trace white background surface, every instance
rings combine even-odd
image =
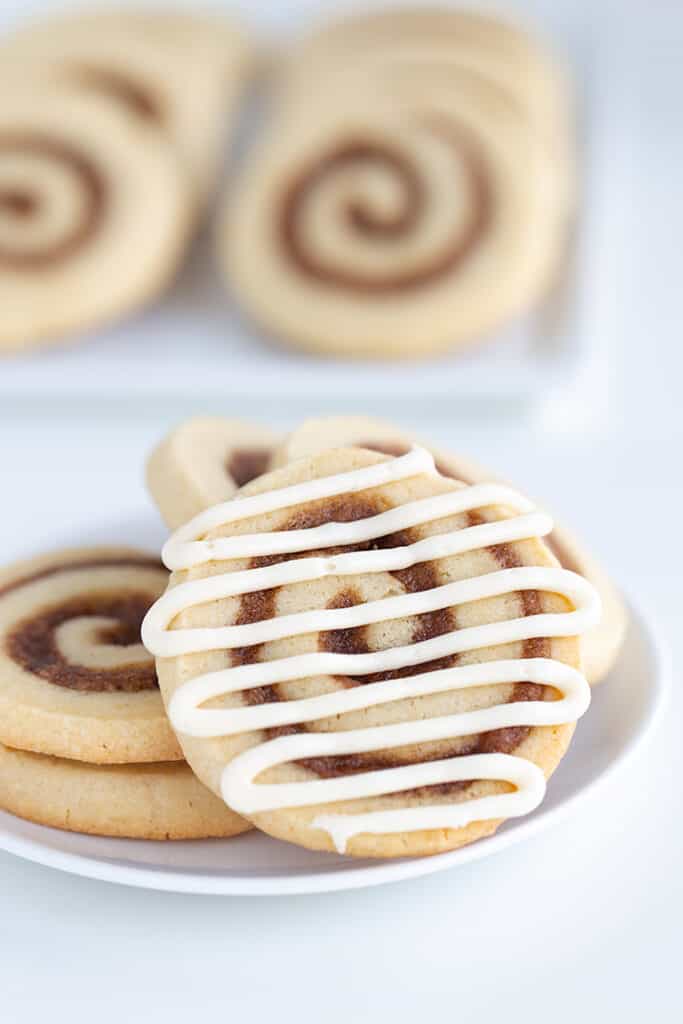
[[[648,754],[554,831],[486,861],[430,878],[349,894],[273,899],[199,898],[129,890],[73,878],[0,854],[0,1017],[13,1024],[148,1021],[366,1021],[576,1021],[680,1021],[683,1008],[680,965],[683,911],[681,794],[683,701],[676,691],[665,722]],[[454,408],[448,419],[428,420],[429,397],[392,411],[390,401],[379,410],[490,463],[564,513],[600,553],[607,566],[652,608],[673,646],[683,626],[681,511],[683,488],[681,476],[683,351],[680,332],[683,150],[680,116],[683,10],[674,2],[553,3],[526,4],[556,25],[591,17],[610,56],[614,118],[605,231],[599,243],[608,273],[592,322],[608,342],[609,357],[576,394],[533,416],[512,408],[483,412]],[[141,482],[143,454],[170,423],[203,406],[199,395],[188,403],[72,406],[5,400],[0,408],[0,491],[3,534],[28,554],[57,540],[77,539],[85,518],[126,522],[151,509]],[[270,405],[250,412],[287,425],[299,411]],[[288,7],[300,14],[325,5],[310,3],[262,5],[284,23]]]

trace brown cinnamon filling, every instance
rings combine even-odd
[[[375,515],[389,507],[378,498],[371,500],[363,496],[345,495],[297,511],[281,528],[298,529],[313,527],[328,522],[350,522]],[[378,753],[331,756],[304,759],[301,764],[319,776],[326,778],[409,763],[393,756],[390,750]],[[509,727],[471,737],[464,745],[462,739],[449,751],[442,748],[437,757],[461,756],[465,754],[514,751],[529,734],[529,727]],[[320,649],[343,653],[366,653],[370,651],[366,626],[350,629],[333,630],[319,634]],[[416,616],[412,640],[417,643],[458,629],[456,609],[446,608]],[[339,684],[349,687],[441,669],[458,663],[458,655],[419,665],[357,677],[338,678]],[[274,616],[276,588],[271,590],[242,596],[238,624],[260,621]],[[391,573],[409,593],[427,590],[439,585],[438,571],[433,563],[422,563],[407,569]],[[415,531],[405,531],[358,545],[348,546],[342,550],[363,550],[406,545],[418,539]],[[278,685],[269,685],[245,692],[244,697],[251,704],[268,703],[285,699]],[[543,685],[522,682],[514,685],[510,701],[538,700],[543,698]],[[503,544],[488,550],[503,568],[521,564],[512,545]],[[540,657],[549,655],[550,642],[541,638],[523,642],[522,657]],[[328,607],[350,607],[362,601],[362,596],[350,585],[338,594]],[[524,615],[536,614],[542,611],[539,593],[520,591],[519,598]],[[236,664],[253,663],[259,660],[259,646],[254,646],[233,652],[233,659]],[[426,787],[431,793],[446,794],[464,790],[469,782]],[[294,725],[266,730],[269,737],[306,731],[307,725]],[[285,556],[252,559],[252,567],[272,564]],[[478,514],[473,512],[470,525],[476,525]]]
[[[165,119],[159,96],[154,94],[137,80],[119,71],[109,68],[80,65],[70,69],[69,78],[121,103],[130,111],[143,120],[160,123]]]
[[[0,190],[0,210],[17,218],[27,218],[33,215],[38,209],[40,205],[40,201],[38,197],[31,193],[25,190],[17,188],[10,188],[5,190]]]
[[[226,471],[233,479],[239,488],[261,475],[267,470],[272,452],[271,448],[263,446],[240,449],[232,451],[226,463]]]
[[[0,161],[5,154],[30,155],[38,159],[67,169],[78,185],[82,199],[81,217],[66,234],[53,243],[33,248],[0,243],[0,265],[14,270],[43,269],[69,258],[96,235],[105,211],[107,191],[102,175],[93,162],[75,146],[45,134],[26,132],[11,132],[0,135]],[[23,185],[19,188],[0,190],[0,212],[5,211],[15,217],[31,218],[38,213],[43,203],[43,197]]]
[[[555,530],[543,539],[563,568],[570,570],[583,576],[582,568],[574,556],[557,535]],[[397,443],[366,441],[354,442],[355,446],[397,457],[406,454],[409,450],[408,446]],[[443,463],[436,460],[435,465],[438,472],[444,477],[458,480],[466,485],[475,483],[461,472],[457,474]]]
[[[406,237],[414,229],[423,213],[428,200],[417,170],[406,155],[386,144],[360,138],[341,144],[305,168],[290,184],[284,194],[279,213],[278,238],[289,260],[303,274],[333,287],[369,294],[382,294],[420,287],[456,269],[469,255],[486,231],[492,212],[492,193],[483,161],[472,139],[443,119],[430,119],[429,127],[452,145],[463,161],[469,190],[472,197],[471,212],[466,224],[455,238],[422,267],[371,275],[334,265],[317,256],[306,247],[302,227],[304,212],[309,195],[327,179],[341,170],[363,164],[383,168],[397,179],[403,196],[403,207],[393,215],[381,214],[359,199],[348,202],[340,211],[342,216],[359,236],[390,239]]]
[[[27,671],[53,684],[74,690],[92,692],[136,692],[156,688],[158,684],[153,662],[125,664],[104,669],[72,663],[57,646],[57,631],[60,626],[76,618],[104,617],[113,620],[112,624],[98,630],[93,639],[94,643],[125,647],[139,644],[142,619],[157,595],[134,590],[121,590],[116,592],[87,594],[62,601],[57,605],[44,607],[13,626],[5,639],[6,652],[15,663]],[[83,568],[120,567],[163,568],[157,559],[142,556],[101,558],[47,567],[30,575],[13,581],[0,588],[0,597],[25,585],[67,572]]]

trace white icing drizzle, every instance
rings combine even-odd
[[[228,736],[314,721],[401,700],[494,684],[528,682],[553,686],[560,699],[516,702],[428,719],[354,730],[299,733],[257,743],[227,764],[220,779],[223,798],[235,810],[246,815],[290,807],[304,807],[390,794],[447,782],[489,780],[507,783],[511,790],[455,803],[362,813],[322,813],[310,825],[327,831],[341,853],[352,836],[362,833],[384,834],[464,826],[474,821],[524,815],[535,808],[546,793],[543,771],[526,758],[500,753],[468,755],[333,778],[274,784],[255,781],[266,769],[307,758],[367,753],[408,745],[456,738],[514,726],[553,726],[577,720],[589,706],[590,690],[582,673],[552,658],[514,658],[446,668],[297,700],[224,708],[204,708],[207,700],[254,688],[319,675],[359,676],[419,665],[452,655],[529,639],[578,635],[599,621],[599,596],[585,579],[567,570],[547,567],[518,567],[349,607],[314,610],[241,625],[174,629],[173,620],[185,610],[215,600],[326,577],[390,572],[469,551],[549,534],[553,521],[512,489],[496,484],[477,485],[401,505],[357,521],[205,540],[204,535],[218,527],[333,496],[355,493],[421,474],[436,474],[432,455],[417,447],[407,454],[359,469],[229,501],[200,514],[170,537],[163,551],[164,562],[175,571],[212,562],[274,554],[284,555],[361,543],[452,515],[497,504],[514,513],[508,518],[431,536],[405,546],[294,559],[265,567],[230,572],[182,583],[169,589],[147,613],[141,633],[147,649],[160,658],[236,648],[322,631],[348,629],[527,590],[552,592],[566,597],[572,611],[544,613],[465,628],[407,645],[359,655],[319,651],[205,673],[181,685],[170,700],[169,717],[177,732],[200,737]]]

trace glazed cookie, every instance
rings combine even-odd
[[[0,350],[17,350],[38,343],[51,342],[130,313],[158,294],[174,275],[185,247],[190,227],[191,202],[187,182],[169,144],[160,136],[149,134],[132,118],[102,100],[57,89],[4,93],[0,106]]]
[[[129,548],[86,548],[61,551],[13,565],[0,573],[0,743],[23,750],[96,763],[158,762],[183,758],[167,720],[158,690],[154,663],[140,642],[140,625],[145,612],[166,586],[167,573],[156,558]]]
[[[147,463],[147,484],[154,500],[168,526],[174,529],[204,509],[230,498],[240,487],[268,470],[273,452],[280,439],[275,433],[263,427],[240,420],[217,417],[197,417],[181,424],[167,435],[152,452]]]
[[[250,48],[241,30],[230,19],[177,12],[140,12],[102,11],[73,14],[32,23],[8,37],[1,54],[5,73],[12,71],[35,80],[36,75],[106,97],[135,117],[140,126],[157,134],[161,131],[172,141],[195,187],[197,197],[202,205],[215,186],[228,130],[236,115],[238,101],[246,80],[251,59]]]
[[[558,197],[556,173],[546,144],[515,111],[484,96],[453,89],[371,92],[361,86],[325,91],[275,124],[270,136],[246,164],[230,198],[219,229],[219,256],[227,281],[250,315],[274,336],[320,355],[417,358],[470,344],[533,306],[549,290],[564,256],[564,235],[557,229],[566,212]]]
[[[545,541],[563,567],[584,576],[598,591],[602,604],[602,616],[600,622],[586,632],[582,639],[583,661],[585,673],[590,683],[595,684],[603,680],[615,663],[622,646],[628,621],[628,614],[617,589],[602,568],[580,542],[565,527],[556,523]],[[273,468],[333,448],[355,446],[395,456],[408,452],[417,439],[386,421],[360,416],[341,416],[307,420],[292,432],[273,455]],[[470,484],[500,481],[499,477],[465,457],[425,444],[435,457],[437,469],[442,475]]]
[[[188,761],[201,780],[262,830],[306,847],[365,856],[421,855],[452,849],[493,832],[504,818],[528,813],[543,799],[546,781],[567,749],[576,720],[587,708],[591,692],[580,670],[579,634],[599,617],[599,597],[585,580],[561,568],[541,540],[553,523],[511,489],[495,484],[467,487],[439,476],[426,449],[393,459],[359,449],[337,449],[293,463],[247,484],[233,500],[204,512],[174,534],[163,552],[172,574],[167,592],[146,615],[142,639],[157,658],[160,687]]]
[[[97,835],[160,840],[230,837],[250,827],[203,786],[184,762],[139,765],[94,765],[12,749],[0,744],[0,808],[36,823],[66,830]]]

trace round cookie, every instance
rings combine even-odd
[[[310,34],[296,49],[288,70],[289,85],[294,86],[307,78],[309,82],[317,75],[325,74],[340,64],[369,65],[375,67],[382,62],[408,63],[417,57],[435,64],[448,60],[482,79],[498,84],[520,103],[532,122],[555,135],[566,129],[569,120],[570,94],[563,68],[531,31],[493,15],[471,11],[422,8],[395,8],[390,10],[357,13],[322,26]]]
[[[148,488],[167,525],[173,530],[204,509],[229,499],[240,487],[269,469],[272,453],[281,438],[269,429],[244,421],[219,417],[196,417],[182,423],[167,435],[152,452],[147,461],[146,474]]]
[[[586,632],[582,639],[583,663],[586,676],[592,685],[602,681],[614,665],[622,646],[628,622],[628,612],[618,591],[606,573],[584,546],[565,526],[555,523],[552,532],[544,539],[562,566],[584,576],[598,591],[602,604],[602,616],[600,622]],[[409,434],[384,420],[360,416],[340,416],[307,420],[291,433],[274,454],[272,462],[274,468],[331,448],[356,446],[394,456],[404,454],[417,440]],[[442,475],[470,484],[500,481],[500,477],[461,455],[437,448],[421,441],[417,441],[434,454],[437,468]]]
[[[179,760],[183,756],[167,721],[159,692],[153,661],[140,642],[140,625],[145,612],[167,585],[167,572],[155,557],[129,548],[85,548],[60,551],[9,566],[0,572],[0,743],[23,750],[101,764]]]
[[[86,834],[153,840],[194,839],[234,836],[250,827],[200,783],[185,763],[164,763],[141,765],[95,765],[12,749],[0,744],[0,808],[35,823]]]
[[[578,635],[599,613],[599,600],[587,582],[561,569],[539,537],[550,529],[548,517],[533,513],[529,503],[503,487],[467,488],[438,474],[424,449],[393,459],[358,449],[338,449],[295,462],[248,484],[234,501],[207,511],[177,532],[165,548],[166,563],[174,569],[166,595],[150,611],[142,628],[145,645],[156,654],[161,690],[188,761],[201,780],[263,831],[306,847],[380,857],[437,853],[491,834],[505,817],[530,811],[542,798],[546,782],[567,748],[576,720],[589,704],[589,689],[581,674]]]
[[[567,218],[546,144],[513,109],[455,88],[373,93],[359,84],[357,88],[321,91],[296,113],[283,116],[243,169],[219,225],[219,259],[230,287],[252,318],[274,336],[317,354],[372,358],[416,358],[470,345],[534,305],[554,281],[564,249],[558,221]]]
[[[0,352],[55,341],[130,313],[154,297],[171,281],[184,251],[191,223],[191,203],[188,184],[171,147],[162,136],[145,131],[136,120],[104,100],[53,88],[21,91],[6,89],[0,108]]]
[[[202,205],[214,189],[223,157],[224,144],[250,67],[250,46],[240,28],[231,19],[178,12],[88,11],[31,22],[7,38],[1,53],[4,72],[70,84],[88,93],[104,95],[136,118],[142,128],[169,137],[193,183],[196,196]]]

